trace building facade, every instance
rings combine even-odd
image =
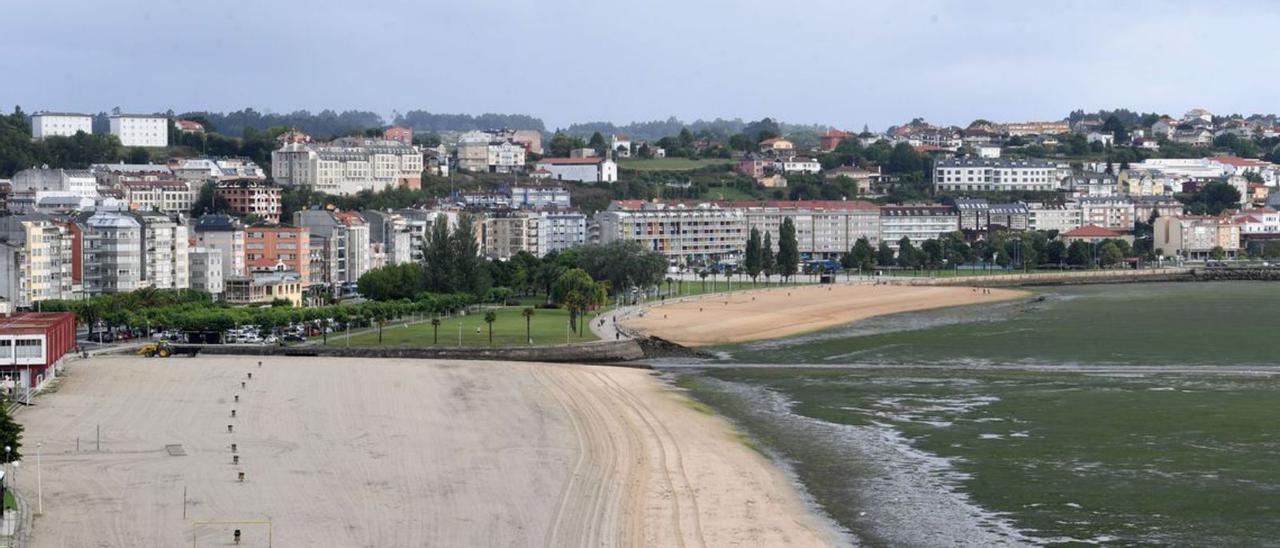
[[[261,181],[246,179],[235,180],[218,182],[215,191],[215,195],[226,201],[231,210],[240,215],[255,215],[265,223],[276,224],[280,223],[281,207],[281,189],[273,184]]]
[[[216,249],[221,251],[222,277],[224,281],[234,276],[242,276],[246,274],[245,251],[245,245],[246,233],[243,225],[236,219],[228,215],[205,215],[196,220],[193,229],[196,241],[199,246]]]
[[[414,189],[420,188],[423,168],[423,154],[418,148],[395,141],[349,138],[342,138],[327,144],[297,142],[287,143],[272,153],[272,176],[280,184],[307,187],[322,193],[345,195],[367,190],[375,192],[391,187],[402,186]]]
[[[119,212],[99,211],[90,215],[80,224],[82,241],[81,252],[83,294],[90,297],[103,294],[131,292],[142,287],[143,265],[142,226],[135,218]]]
[[[210,293],[215,299],[220,298],[224,290],[223,280],[222,251],[216,248],[198,246],[191,249],[188,254],[189,268],[189,282],[191,289],[201,290]]]
[[[42,140],[47,137],[56,136],[69,137],[81,132],[92,135],[92,115],[77,113],[41,112],[32,115],[30,119],[32,137],[37,140]]]
[[[916,244],[931,239],[936,239],[945,234],[959,230],[959,213],[954,207],[929,205],[880,206],[880,239],[894,246],[904,237]]]
[[[110,116],[110,133],[117,136],[122,146],[129,147],[168,147],[168,137],[169,121],[167,117],[151,115],[122,114]]]
[[[1056,166],[1050,162],[1034,159],[1025,160],[968,158],[954,158],[935,161],[933,176],[935,190],[943,192],[986,191],[1036,191],[1049,192],[1057,189]]]
[[[617,163],[607,158],[595,157],[593,158],[544,158],[536,163],[535,168],[549,172],[549,179],[559,181],[573,181],[591,183],[612,183],[617,181]]]

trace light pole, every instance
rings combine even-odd
[[[44,442],[37,442],[37,473],[38,495],[38,502],[37,515],[43,515],[42,494],[41,456],[41,449]]]

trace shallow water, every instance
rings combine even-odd
[[[722,348],[714,369],[685,369],[676,374],[693,395],[723,412],[788,463],[822,509],[867,545],[1262,545],[1280,544],[1280,377],[1251,374],[1242,364],[1267,369],[1276,363],[1272,333],[1280,316],[1280,284],[1217,283],[1077,287],[1046,290],[1046,300],[893,316],[799,337]],[[1052,372],[1011,368],[1030,364],[1039,367],[1073,366]],[[1140,368],[1149,365],[1164,366],[1178,376]],[[1201,369],[1169,366],[1185,364],[1208,366]]]

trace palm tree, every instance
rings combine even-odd
[[[667,277],[665,281],[667,286],[667,296],[669,299],[672,295],[671,294],[671,287],[674,281],[674,279],[670,277]]]
[[[491,347],[493,343],[493,334],[492,327],[495,320],[496,322],[496,311],[490,310],[485,313],[484,320],[488,327],[489,343]]]
[[[441,324],[441,320],[437,317],[433,317],[431,321],[431,325],[433,326],[433,345],[438,344],[438,329]]]
[[[702,281],[702,293],[706,293],[706,279],[709,275],[708,271],[704,269],[699,271],[699,275]]]
[[[535,309],[532,307],[525,307],[520,314],[526,319],[526,339],[529,345],[532,345],[531,332],[531,319],[535,314]]]

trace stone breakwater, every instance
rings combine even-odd
[[[1249,268],[1216,268],[1194,269],[1189,272],[1189,279],[1196,281],[1280,281],[1280,268],[1264,267],[1251,267]]]

